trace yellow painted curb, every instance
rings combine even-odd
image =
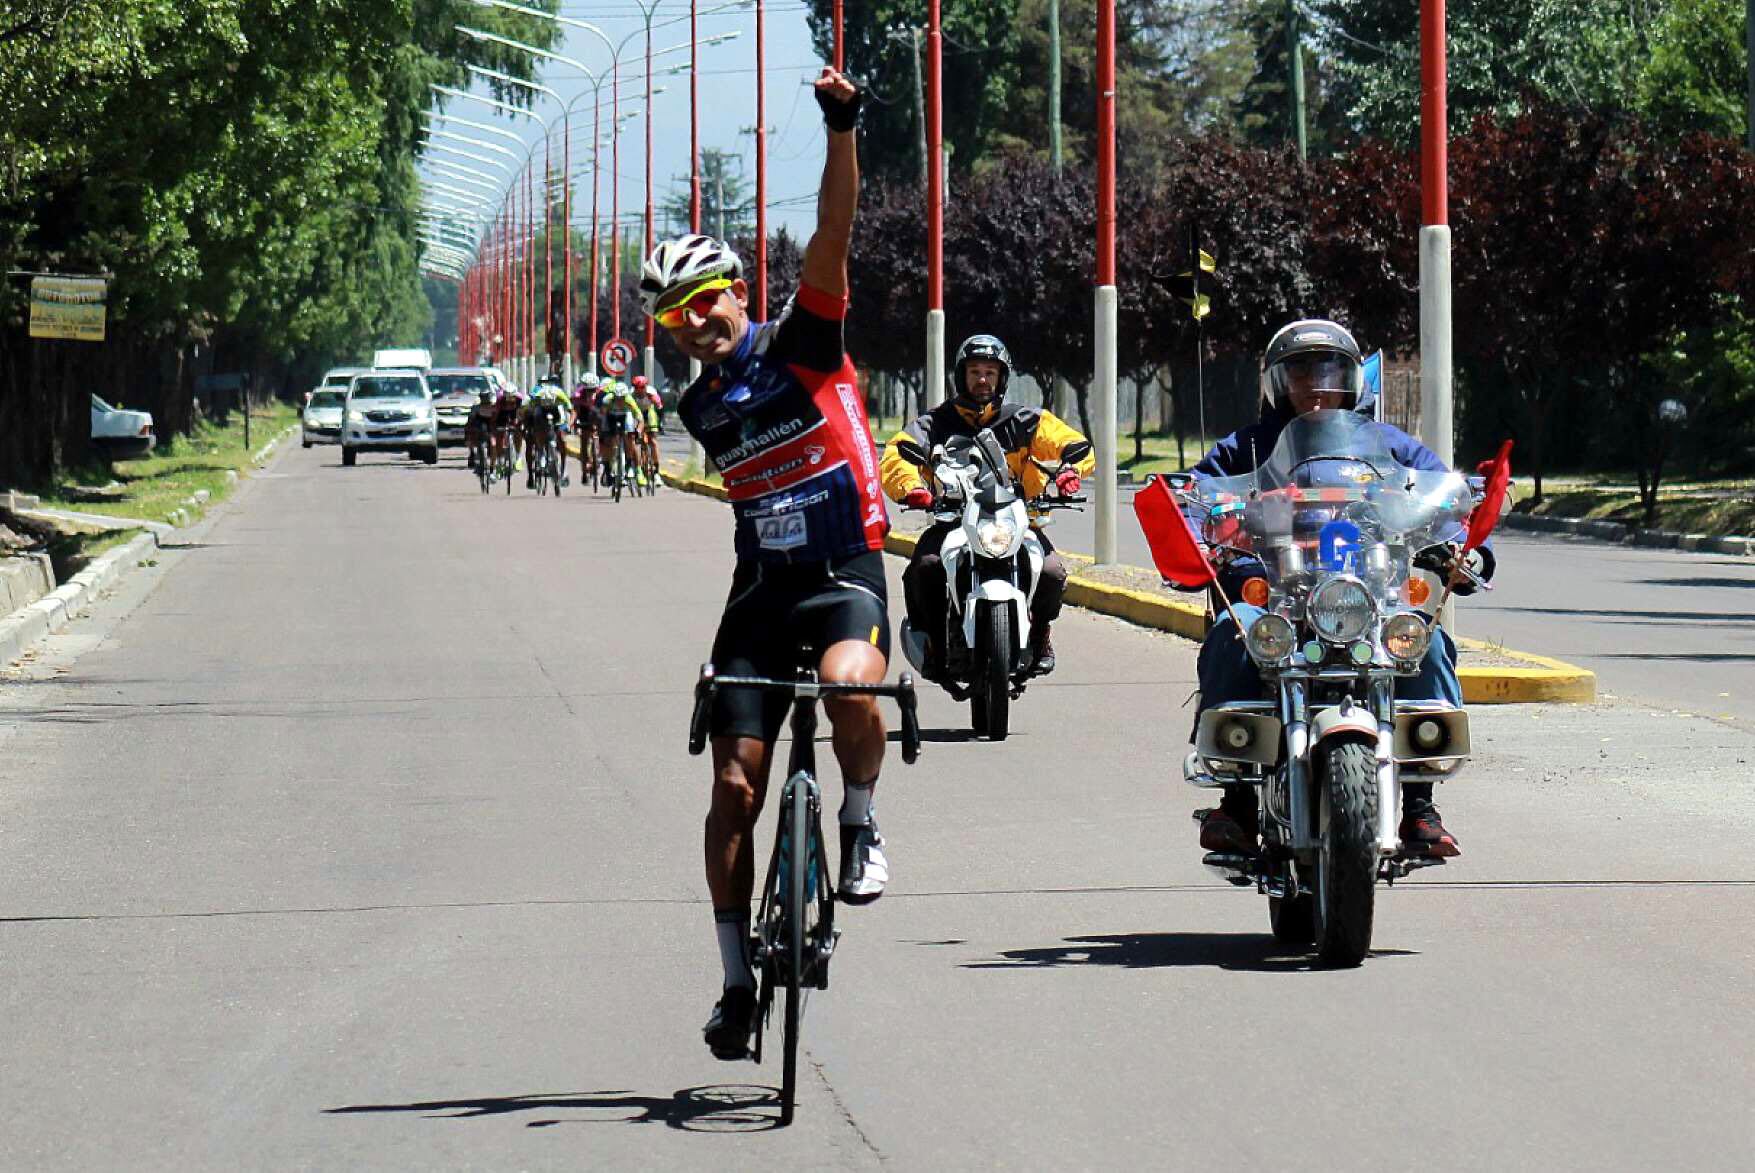
[[[1466,639],[1457,641],[1461,647],[1527,662],[1531,667],[1458,667],[1465,702],[1475,704],[1529,703],[1595,703],[1596,679],[1592,672],[1555,659]],[[1069,604],[1197,641],[1204,639],[1208,626],[1205,608],[1156,595],[1085,578],[1075,573],[1070,575],[1064,600]],[[663,474],[665,481],[677,490],[727,500],[723,486],[668,471]],[[917,534],[891,531],[885,539],[885,551],[903,557],[911,557],[918,540]],[[1090,565],[1089,557],[1062,551],[1063,559]]]
[[[1559,703],[1590,704],[1596,701],[1596,678],[1594,673],[1557,659],[1495,646],[1481,641],[1462,639],[1457,642],[1465,649],[1486,651],[1532,664],[1527,668],[1496,668],[1460,666],[1458,672],[1466,702],[1486,704],[1501,703]]]

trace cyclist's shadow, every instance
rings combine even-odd
[[[526,1127],[536,1128],[575,1123],[661,1124],[676,1130],[711,1132],[746,1132],[778,1128],[779,1093],[775,1088],[750,1085],[710,1085],[680,1089],[668,1097],[650,1096],[623,1089],[584,1092],[345,1106],[323,1110],[328,1115],[411,1113],[438,1119],[467,1119],[521,1113],[543,1113],[543,1118],[526,1120]]]

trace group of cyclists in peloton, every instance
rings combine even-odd
[[[618,475],[625,486],[655,487],[659,460],[657,438],[662,429],[663,398],[645,376],[637,375],[627,382],[586,373],[568,396],[555,376],[544,377],[526,397],[509,383],[482,389],[464,429],[469,471],[476,472],[483,460],[509,477],[516,469],[526,471],[526,488],[535,488],[536,455],[546,448],[553,458],[556,483],[567,486],[568,435],[577,437],[582,471],[600,470],[592,483],[607,486]]]
[[[725,243],[696,233],[661,242],[644,263],[639,291],[643,308],[704,371],[679,400],[677,414],[721,475],[735,516],[735,568],[709,661],[720,676],[786,678],[796,674],[805,648],[820,680],[877,685],[888,670],[890,627],[882,550],[889,526],[884,496],[913,508],[930,507],[938,489],[915,465],[896,459],[899,440],[930,447],[988,430],[1004,436],[1005,456],[1026,497],[1074,495],[1093,470],[1082,435],[1047,412],[1029,411],[1022,426],[993,427],[1019,410],[1005,399],[1012,374],[1010,357],[999,338],[977,334],[958,349],[949,400],[908,425],[877,459],[854,367],[844,351],[848,252],[859,191],[855,132],[863,94],[847,78],[826,67],[814,86],[829,138],[815,230],[805,250],[797,292],[776,319],[754,323],[741,261]],[[712,1054],[725,1060],[747,1057],[757,1008],[750,928],[755,871],[753,829],[767,790],[774,745],[786,716],[787,697],[729,689],[715,693],[709,719],[713,775],[704,853],[724,982],[703,1035]],[[1260,422],[1219,443],[1196,468],[1197,475],[1235,475],[1272,451],[1279,431],[1306,411],[1362,408],[1362,355],[1350,334],[1336,323],[1305,321],[1280,330],[1266,352],[1270,391]],[[886,744],[885,724],[873,696],[839,695],[823,699],[846,789],[839,815],[841,856],[835,896],[846,904],[867,904],[883,894],[890,871],[872,805]],[[1217,703],[1250,688],[1251,664],[1223,622],[1200,652],[1202,704]],[[911,625],[924,632],[942,631],[942,560],[929,532],[904,575]],[[1252,795],[1232,786],[1201,828],[1202,847],[1248,847],[1258,834]],[[1443,857],[1459,851],[1433,805],[1430,787],[1405,786],[1401,839]],[[1056,661],[1048,630],[1060,607],[1066,567],[1050,552],[1033,607],[1033,671],[1050,672]],[[1436,639],[1416,687],[1459,700],[1453,644]],[[1375,423],[1404,465],[1442,468],[1436,456],[1388,424]],[[929,647],[929,666],[945,650]]]

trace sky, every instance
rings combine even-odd
[[[764,6],[767,93],[769,228],[807,237],[815,218],[815,194],[823,164],[825,140],[820,115],[803,81],[815,77],[822,66],[811,45],[805,5],[797,0],[769,0]],[[756,123],[754,0],[699,0],[701,39],[736,31],[736,38],[700,49],[700,146],[739,154],[752,187],[755,173],[753,129]],[[653,88],[665,87],[653,100],[653,192],[658,231],[662,231],[665,196],[686,191],[689,162],[689,7],[686,0],[658,0],[652,20]],[[619,194],[623,224],[638,224],[644,208],[644,24],[636,0],[563,0],[559,16],[596,24],[621,51],[621,109],[642,114],[621,126]],[[573,104],[571,131],[575,187],[573,222],[584,231],[589,228],[590,177],[588,173],[593,107],[592,87],[579,70],[558,62],[538,60],[540,82]],[[583,29],[565,28],[565,41],[551,50],[607,76],[612,54],[601,38]],[[542,130],[530,119],[503,114],[477,102],[447,98],[447,113],[509,129],[535,144]],[[554,124],[554,166],[560,168],[560,104],[544,95],[532,110]],[[604,136],[602,167],[606,182],[611,168],[608,140],[610,83],[602,85]],[[612,195],[606,183],[599,196],[605,220],[609,215]],[[487,84],[478,79],[471,91],[488,97]],[[484,137],[470,128],[453,128],[465,135]]]

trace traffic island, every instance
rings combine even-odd
[[[1473,704],[1546,703],[1591,704],[1597,698],[1595,673],[1558,660],[1465,638],[1458,641],[1465,660],[1457,669],[1466,702]],[[1062,557],[1077,568],[1069,576],[1065,598],[1068,604],[1196,641],[1203,639],[1209,626],[1205,607],[1170,596],[1155,571],[1123,565],[1096,567],[1088,557],[1062,551]],[[679,472],[665,471],[662,477],[673,489],[727,501],[724,486]],[[912,556],[918,534],[892,530],[886,538],[885,551],[903,557]]]

